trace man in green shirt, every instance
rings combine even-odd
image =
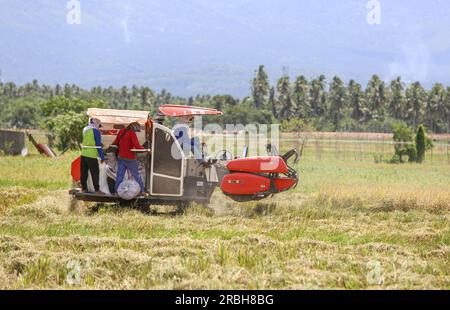
[[[101,136],[99,129],[102,125],[100,120],[95,118],[91,118],[88,126],[84,128],[83,133],[83,144],[81,158],[81,163],[80,167],[81,171],[81,184],[83,192],[88,192],[87,182],[89,173],[90,172],[94,187],[96,195],[104,195],[104,193],[100,191],[99,180],[99,170],[98,157],[103,164],[105,160],[102,147]]]

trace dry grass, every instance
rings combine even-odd
[[[45,191],[24,188],[22,187],[10,187],[6,188],[0,188],[0,215],[7,209],[14,206],[26,204],[34,201]]]
[[[261,202],[238,204],[227,199],[217,191],[210,209],[194,206],[181,216],[164,215],[154,216],[115,206],[71,205],[67,192],[69,155],[49,170],[62,173],[42,176],[42,168],[53,163],[47,159],[31,158],[32,170],[23,170],[27,165],[26,159],[17,163],[9,158],[0,158],[0,163],[9,163],[0,167],[0,204],[3,211],[0,215],[0,289],[32,288],[97,289],[327,289],[450,289],[450,194],[448,189],[450,170],[448,166],[426,165],[382,165],[352,162],[319,162],[305,159],[300,166],[302,181],[297,189]],[[371,279],[374,264],[381,266],[375,282]]]
[[[228,207],[233,207],[227,214],[215,215],[196,206],[183,216],[149,216],[139,212],[110,207],[93,214],[71,213],[66,209],[68,202],[64,192],[55,192],[53,196],[45,197],[31,204],[10,208],[0,220],[0,288],[51,288],[174,289],[251,289],[342,288],[353,289],[376,288],[392,289],[397,288],[450,288],[449,262],[449,213],[428,212],[424,209],[383,211],[371,208],[355,208],[350,205],[320,204],[324,198],[306,198],[303,194],[284,195],[277,200],[264,203],[253,203],[237,206],[227,200]],[[380,262],[382,283],[375,285],[368,282],[369,264],[372,260]],[[67,281],[74,261],[80,266],[80,279],[74,284]],[[292,204],[292,199],[300,201],[299,205]],[[63,208],[61,200],[66,200]]]
[[[357,210],[368,210],[376,212],[408,211],[417,210],[440,214],[448,214],[450,211],[450,192],[438,190],[421,191],[401,190],[392,191],[386,188],[379,188],[355,187],[351,188],[345,187],[342,188],[324,189],[312,198],[313,203],[318,206],[329,206],[335,208],[349,208]]]

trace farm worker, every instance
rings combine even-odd
[[[81,184],[83,192],[88,192],[87,181],[89,172],[90,172],[96,194],[100,195],[104,195],[104,193],[100,191],[99,182],[99,169],[98,158],[100,158],[102,164],[105,160],[102,148],[101,135],[99,129],[102,125],[100,120],[96,118],[91,118],[88,125],[83,130],[83,144],[81,156],[81,163],[80,167],[81,173]]]
[[[190,151],[194,154],[194,158],[198,160],[202,160],[202,150],[200,141],[198,137],[191,138],[189,134],[189,125],[193,120],[193,116],[181,116],[179,124],[175,125],[173,129],[176,138],[180,144],[181,148],[188,154]]]
[[[128,170],[134,178],[139,185],[141,189],[141,195],[145,195],[145,190],[144,185],[139,173],[138,163],[136,154],[130,150],[135,149],[144,149],[140,144],[137,137],[136,132],[141,132],[141,126],[138,122],[133,122],[123,129],[119,131],[113,145],[116,145],[118,148],[118,165],[116,183],[115,190],[116,188],[116,194],[118,189],[124,178],[126,171]]]

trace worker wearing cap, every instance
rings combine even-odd
[[[198,160],[202,160],[202,150],[200,141],[198,137],[191,138],[189,134],[189,125],[193,120],[193,116],[182,116],[179,123],[173,127],[173,131],[176,138],[180,144],[181,147],[187,156],[191,151],[194,155],[194,158]]]
[[[131,149],[145,149],[140,144],[137,137],[136,132],[141,132],[141,126],[138,122],[133,122],[123,129],[119,131],[115,140],[112,144],[118,146],[118,163],[116,183],[116,194],[118,189],[124,178],[126,171],[128,170],[134,178],[139,185],[141,190],[141,196],[145,196],[145,188],[139,172],[139,168],[136,154]]]
[[[98,157],[103,164],[105,160],[102,146],[101,135],[99,129],[102,125],[100,120],[96,118],[91,118],[88,125],[84,128],[83,133],[83,144],[81,156],[81,163],[80,167],[81,171],[81,184],[83,192],[88,192],[87,183],[89,172],[90,172],[95,191],[95,194],[104,195],[104,193],[100,191],[99,180],[99,170]]]

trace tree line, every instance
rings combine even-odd
[[[448,132],[450,127],[450,87],[445,87],[440,83],[436,83],[428,92],[418,81],[408,85],[399,77],[386,84],[379,76],[373,75],[365,88],[354,80],[350,80],[346,85],[340,77],[334,76],[329,82],[323,74],[309,81],[302,74],[292,81],[289,76],[282,76],[274,86],[270,86],[268,77],[263,66],[259,66],[252,84],[252,96],[256,109],[269,108],[275,118],[279,121],[303,120],[307,123],[311,124],[314,129],[330,131],[376,131],[380,132],[391,131],[394,124],[403,124],[415,128],[423,123],[432,131],[437,133]]]
[[[400,124],[415,128],[423,124],[431,131],[437,133],[450,132],[450,88],[438,83],[434,84],[429,91],[418,82],[407,84],[399,77],[387,83],[374,74],[365,87],[352,79],[346,84],[340,77],[335,76],[329,80],[323,75],[308,80],[305,76],[301,75],[292,80],[288,75],[281,76],[273,86],[263,65],[256,70],[250,86],[249,95],[243,98],[236,98],[230,95],[198,95],[194,97],[185,98],[174,96],[165,89],[158,92],[148,87],[134,85],[130,87],[124,86],[119,88],[97,86],[87,90],[73,84],[55,85],[40,84],[37,80],[19,86],[12,82],[0,83],[0,115],[1,127],[34,128],[43,126],[48,115],[45,110],[45,104],[50,101],[66,99],[65,103],[78,99],[88,105],[119,109],[136,109],[147,110],[154,113],[161,104],[198,105],[220,109],[225,112],[224,117],[212,119],[219,123],[270,123],[279,122],[285,130],[294,130],[306,126],[311,130],[326,131],[360,131],[391,132],[394,126]]]

